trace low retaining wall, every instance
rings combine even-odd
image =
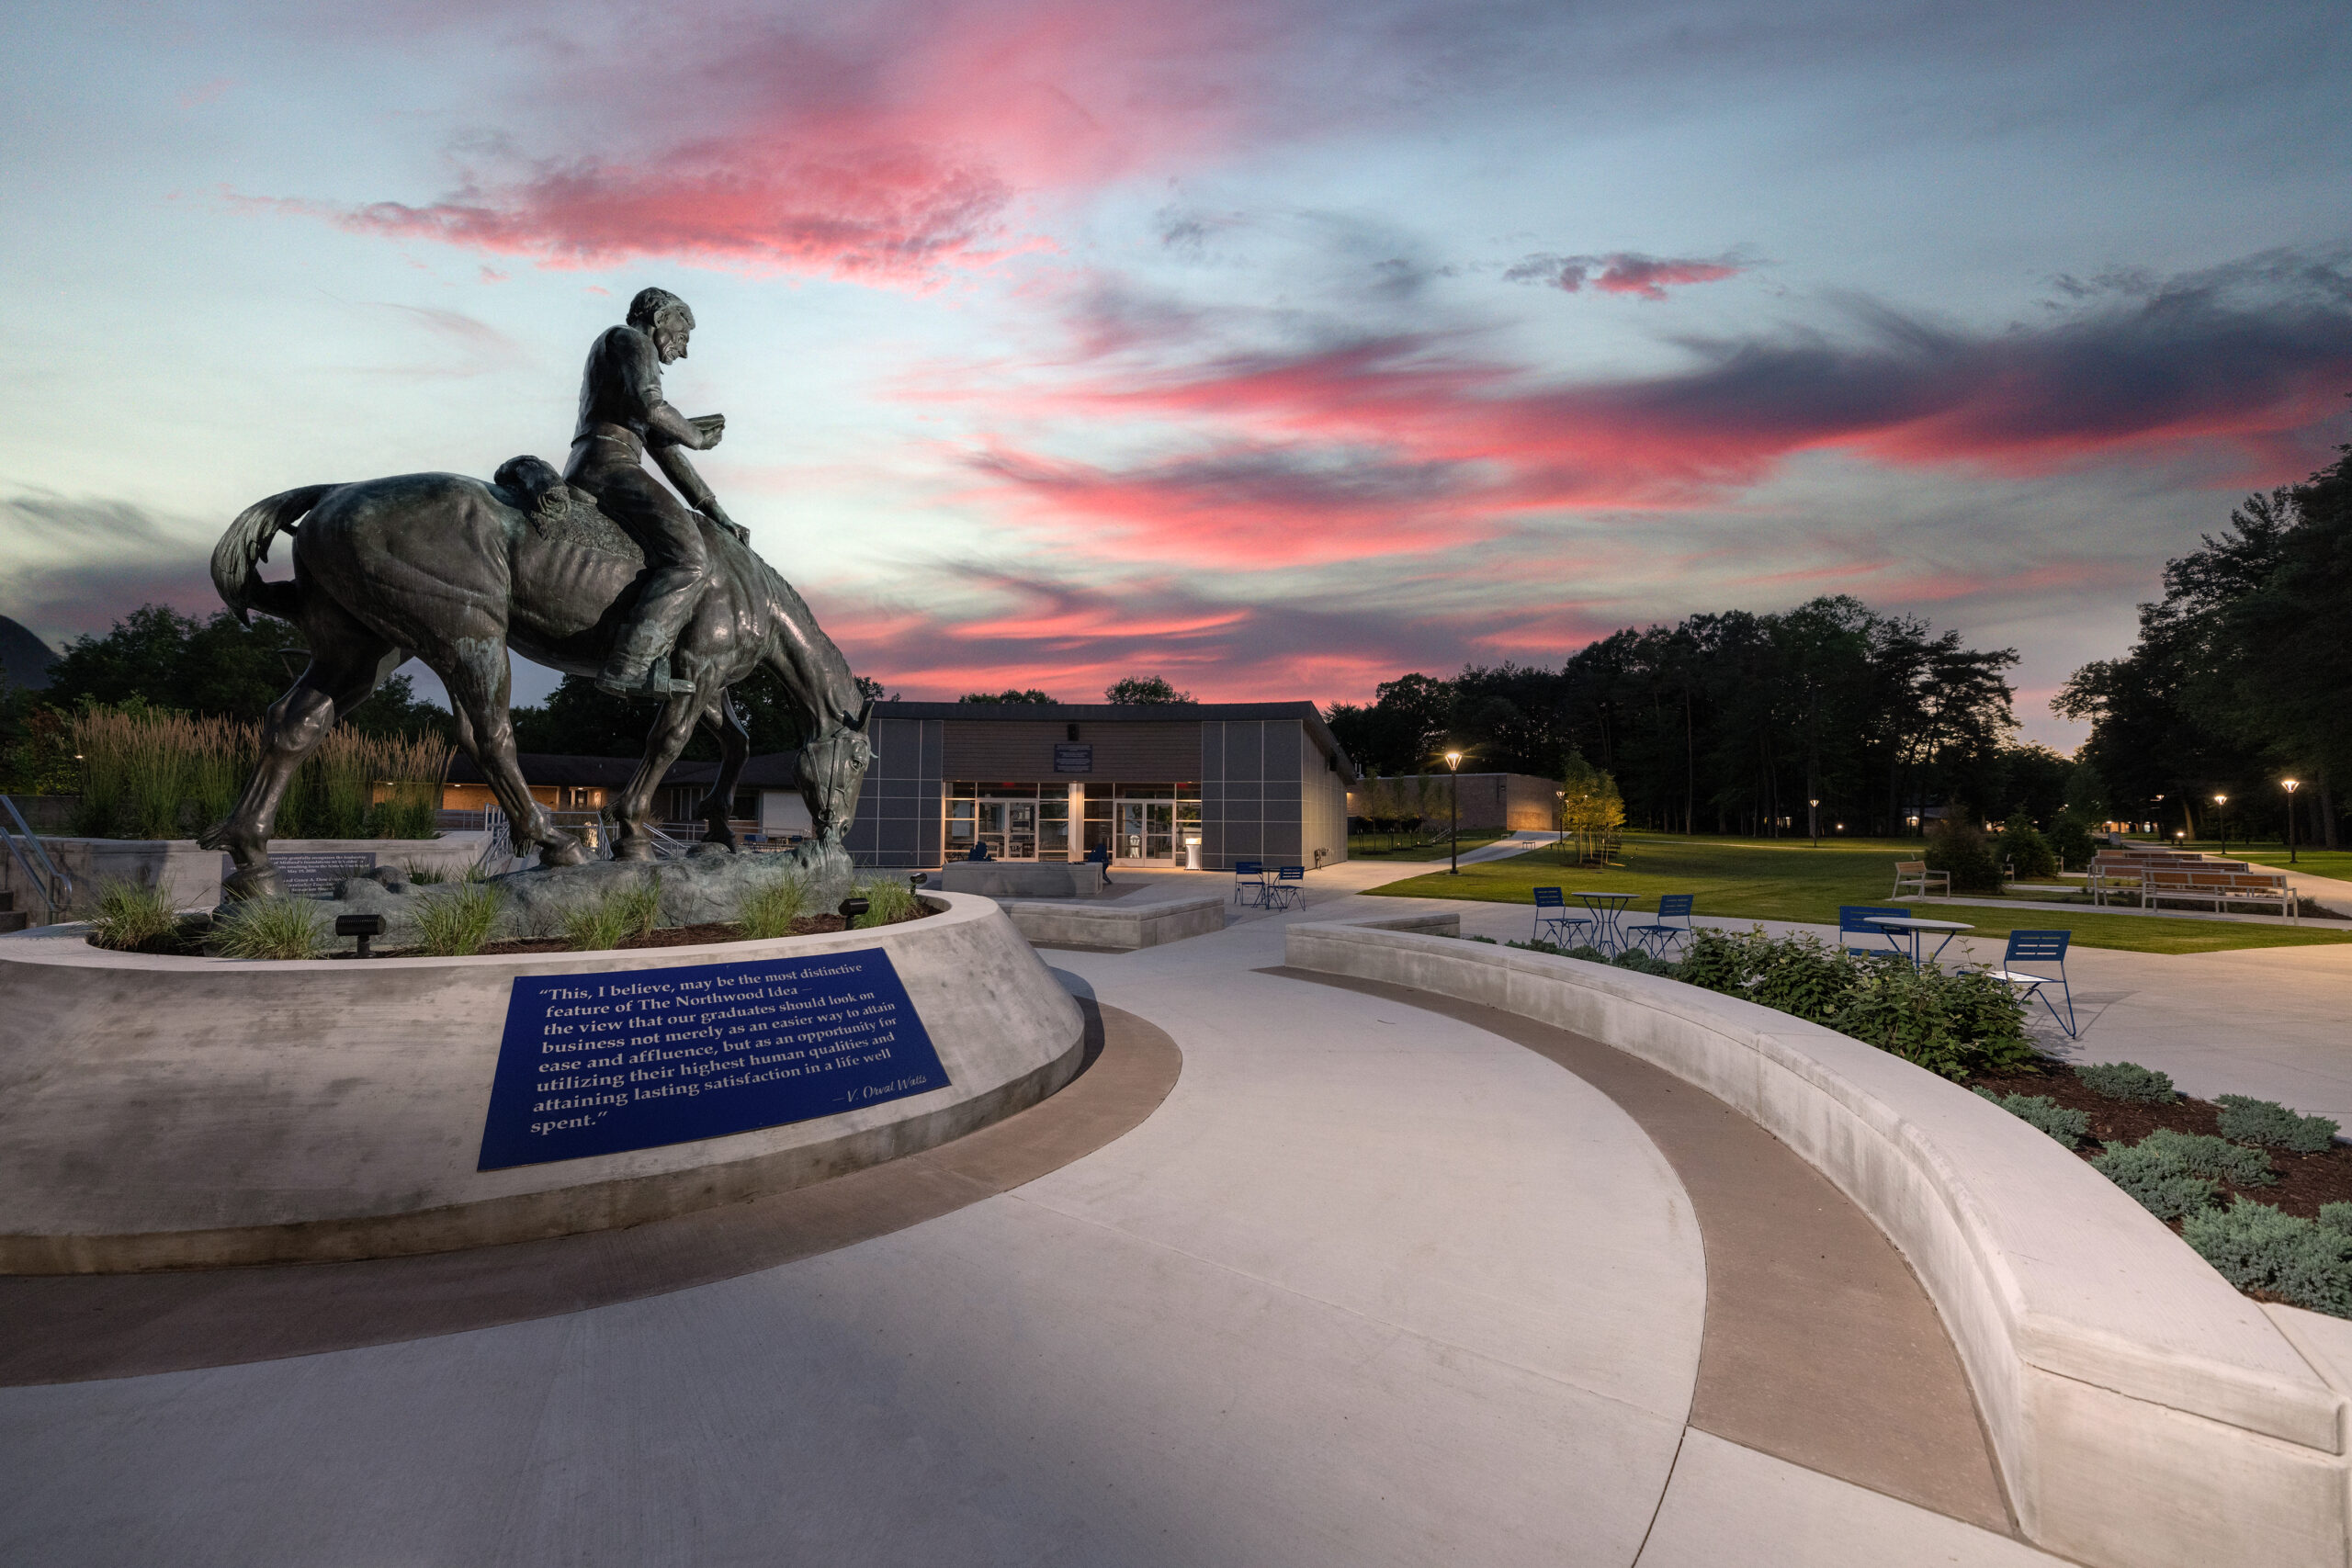
[[[2347,1560],[2346,1389],[2352,1379],[2352,1325],[2260,1305],[2240,1294],[2143,1208],[2052,1140],[1960,1087],[1849,1037],[1761,1007],[1661,978],[1570,959],[1358,926],[1306,922],[1288,929],[1285,962],[1296,967],[1395,983],[1510,1010],[1627,1051],[1716,1095],[1792,1146],[1862,1208],[1900,1247],[1938,1305],[1966,1365],[2022,1531],[2041,1547],[2105,1568],[2201,1568],[2224,1562],[2340,1568]],[[2314,1369],[2333,1353],[2344,1370]]]
[[[223,852],[199,847],[195,840],[145,840],[42,836],[41,843],[57,867],[74,882],[77,899],[86,902],[100,884],[118,879],[143,886],[164,886],[180,909],[211,908],[220,903]],[[378,866],[433,868],[455,878],[479,859],[490,838],[485,832],[461,832],[429,840],[276,840],[268,846],[273,856],[374,854]],[[0,852],[0,893],[25,892],[15,907],[36,911],[45,908],[28,886],[13,858]]]
[[[1033,943],[1136,950],[1224,931],[1227,900],[1224,895],[1210,895],[1125,908],[1114,905],[1052,903],[1001,899],[1001,907],[1022,935]]]
[[[939,1144],[1042,1100],[1069,1079],[1083,1059],[1085,1024],[1078,1008],[1004,916],[986,899],[929,894],[943,912],[889,928],[762,942],[596,953],[268,963],[115,953],[90,947],[77,925],[0,937],[0,1272],[65,1273],[365,1258],[458,1248],[627,1225],[806,1184]],[[522,976],[597,976],[876,949],[887,953],[951,1080],[947,1087],[820,1118],[673,1145],[486,1171],[476,1169],[513,983]]]
[[[996,897],[1099,897],[1108,892],[1103,866],[1096,863],[1050,863],[950,861],[942,868],[937,885],[948,891]]]

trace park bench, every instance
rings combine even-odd
[[[1949,896],[1951,890],[1949,872],[1930,871],[1923,861],[1895,862],[1895,879],[1891,896],[1900,896],[1909,890],[1924,897],[1931,892],[1930,882],[1937,885],[1932,890]]]
[[[2142,907],[2153,910],[2165,903],[2210,908],[2219,913],[2267,905],[2291,919],[2299,919],[2299,904],[2284,873],[2258,870],[2246,863],[2173,851],[2102,852],[2095,858],[2087,881],[2095,903],[2103,905],[2111,896],[2134,895]]]

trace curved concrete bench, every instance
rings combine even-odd
[[[89,946],[79,925],[0,936],[0,1272],[67,1273],[379,1257],[503,1243],[630,1224],[789,1189],[943,1143],[1041,1100],[1076,1074],[1085,1052],[1083,1015],[1002,913],[984,897],[925,894],[940,913],[894,927],[768,941],[590,953],[271,963],[113,953]],[[611,975],[878,948],[887,952],[948,1074],[947,1087],[831,1115],[674,1145],[486,1171],[475,1168],[510,995],[518,976]]]
[[[2346,1403],[2257,1303],[2238,1293],[2153,1216],[2055,1142],[1962,1088],[1860,1042],[1776,1011],[1665,979],[1565,958],[1332,922],[1289,927],[1285,960],[1291,966],[1399,984],[1512,1011],[1624,1050],[1710,1091],[1773,1133],[1842,1189],[1900,1247],[1936,1303],[1965,1362],[2023,1532],[2047,1550],[2113,1568],[2249,1563],[2342,1566],[2347,1555]]]

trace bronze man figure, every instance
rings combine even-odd
[[[596,682],[601,689],[616,694],[663,696],[693,690],[693,682],[673,680],[667,666],[673,649],[710,581],[710,561],[695,513],[748,541],[748,531],[733,523],[685,457],[687,450],[709,450],[722,438],[724,415],[684,418],[662,395],[661,367],[686,357],[695,320],[685,302],[666,290],[649,287],[634,297],[625,324],[610,328],[593,344],[583,370],[578,421],[563,478],[568,487],[594,497],[600,510],[628,532],[645,551],[648,570],[628,619]],[[692,513],[643,468],[648,448]]]

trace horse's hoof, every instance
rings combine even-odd
[[[287,897],[288,890],[284,879],[271,863],[264,862],[258,864],[239,868],[222,879],[220,907],[224,909],[238,903],[257,898]]]
[[[568,866],[584,863],[589,858],[589,852],[577,840],[563,834],[554,842],[541,844],[539,848],[539,862],[542,866]]]

